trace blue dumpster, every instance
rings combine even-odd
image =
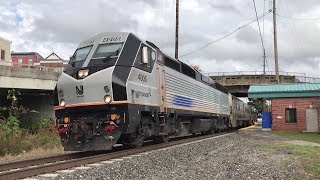
[[[271,128],[272,126],[272,121],[271,112],[262,112],[262,128]]]

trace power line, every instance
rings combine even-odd
[[[163,23],[163,31],[162,44],[163,42],[162,47],[166,46],[165,45],[165,41],[166,41],[165,37],[166,33],[166,26],[164,26],[168,23],[166,23],[167,17],[167,12],[168,4],[168,0],[166,0],[165,6],[166,5],[165,13]]]
[[[308,21],[308,20],[312,21],[313,20],[320,20],[320,18],[299,18],[289,17],[277,14],[276,15],[282,18],[284,18],[294,20],[300,20],[304,21],[304,20]]]
[[[256,7],[255,0],[253,0],[253,2],[256,18],[258,27],[260,38],[262,44],[263,58],[263,71],[265,75],[265,56],[266,58],[264,43],[262,35],[259,21]]]
[[[207,47],[212,44],[220,41],[228,37],[236,32],[257,21],[257,19],[256,19],[246,24],[241,26],[227,34],[211,42],[210,42],[203,46],[199,48],[192,52],[185,54],[181,55],[180,58],[191,55]],[[259,17],[257,18],[260,19],[265,16],[269,14],[270,12],[271,14],[271,10],[269,10],[269,11],[263,14]]]
[[[262,45],[263,50],[265,51],[264,42],[262,36],[260,25],[258,16],[256,7],[255,0],[253,0],[254,7],[255,11],[256,19],[258,26],[260,37]]]

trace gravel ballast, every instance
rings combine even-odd
[[[288,158],[285,151],[280,153],[275,153],[270,151],[266,151],[261,148],[264,145],[285,140],[280,137],[268,132],[247,130],[241,131],[220,137],[212,138],[184,145],[180,145],[150,152],[141,155],[114,161],[114,162],[91,166],[90,169],[79,170],[69,173],[59,173],[60,175],[51,179],[294,179],[297,177],[308,177],[302,169],[298,160],[294,158]],[[37,179],[43,179],[38,176]]]

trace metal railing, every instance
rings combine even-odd
[[[205,75],[212,76],[229,76],[246,75],[263,75],[263,71],[236,71],[234,72],[214,72],[204,73]],[[280,70],[279,75],[294,76],[298,76],[305,77],[306,75],[306,73],[292,72],[287,72],[281,71]],[[265,75],[276,75],[275,71],[267,71],[266,70]]]
[[[296,80],[299,80],[296,82],[301,82],[316,83],[320,83],[320,78],[309,77],[305,76],[296,76],[296,78],[295,76]]]
[[[305,74],[307,73],[291,72],[287,72],[281,71],[280,70],[279,75],[288,76],[294,76],[296,80],[297,83],[301,82],[316,83],[320,83],[320,78],[313,77],[309,77]],[[254,75],[263,75],[263,71],[237,71],[235,72],[214,72],[204,73],[205,75],[212,76],[242,76],[249,75],[247,76]],[[265,75],[270,76],[275,76],[275,71],[266,71]]]

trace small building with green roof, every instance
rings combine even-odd
[[[253,85],[249,87],[248,94],[248,99],[267,99],[271,100],[271,104],[272,130],[302,131],[311,132],[319,132],[320,126],[319,112],[320,102],[320,83],[295,83],[291,84],[285,84],[263,85]]]

